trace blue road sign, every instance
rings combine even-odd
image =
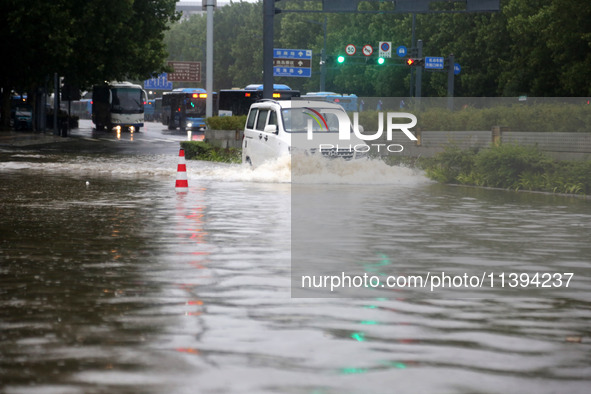
[[[444,69],[444,57],[425,57],[424,66],[425,69],[442,70]]]
[[[459,63],[455,63],[454,66],[454,74],[456,75],[460,74],[461,70],[461,67]]]
[[[396,48],[396,52],[399,57],[403,57],[407,55],[407,48],[404,46],[399,46]]]
[[[274,51],[274,59],[273,76],[300,77],[311,77],[311,68],[312,50],[306,49],[276,49]]]
[[[274,67],[273,72],[273,76],[299,77],[311,77],[311,68],[288,67]]]
[[[158,75],[158,77],[152,78],[144,81],[144,89],[155,90],[173,90],[173,83],[167,80],[167,73],[163,73]]]

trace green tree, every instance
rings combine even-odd
[[[227,74],[222,74],[218,82],[219,88],[245,87],[248,83],[262,83],[263,43],[262,27],[263,23],[262,10],[262,1],[254,4],[242,2],[233,4],[232,8],[223,7],[217,15],[220,26],[216,31],[218,35],[215,40],[223,45],[220,51],[222,67],[215,70],[227,70]]]
[[[500,0],[501,12],[416,14],[416,38],[423,40],[423,55],[447,57],[454,53],[455,61],[461,64],[462,72],[455,80],[455,96],[513,96],[523,94],[534,96],[591,96],[591,2],[576,0]],[[275,78],[276,83],[285,83],[304,92],[319,90],[319,55],[323,46],[323,20],[327,19],[327,56],[335,56],[343,52],[346,44],[355,44],[359,49],[364,43],[376,46],[379,41],[392,41],[393,45],[411,46],[411,27],[412,15],[379,13],[300,13],[284,12],[275,16],[274,46],[278,48],[304,48],[313,50],[312,78]],[[262,80],[262,0],[256,3],[234,2],[215,11],[214,89],[245,86]],[[361,96],[407,96],[409,91],[410,71],[395,54],[384,67],[363,65],[363,58],[348,58],[344,65],[330,65],[327,70],[326,89],[342,93],[354,93]],[[188,21],[174,24],[165,40],[173,60],[204,60],[205,16],[194,16]],[[422,96],[446,96],[447,76],[445,72],[423,72]],[[321,2],[293,0],[277,3],[280,9],[320,10]],[[360,11],[388,11],[394,7],[390,1],[359,2]],[[465,6],[460,2],[438,2],[431,5],[437,11],[457,11]]]
[[[38,87],[46,86],[48,79],[56,72],[82,87],[86,87],[105,80],[126,79],[142,79],[165,69],[164,62],[167,56],[162,34],[179,16],[175,11],[175,0],[136,1],[132,0],[56,0],[49,2],[41,0],[3,0],[0,6],[0,52],[7,61],[0,62],[0,87],[2,91],[2,126],[8,126],[11,91],[28,92],[33,99]]]
[[[503,93],[508,95],[527,94],[534,96],[586,96],[591,94],[591,26],[588,22],[591,18],[591,2],[576,0],[508,0],[503,8],[503,13],[507,18],[507,29],[510,35],[509,48],[513,56],[506,62],[501,78],[501,85],[505,87]]]
[[[239,2],[215,9],[214,18],[214,90],[225,89],[235,87],[243,87],[247,84],[262,81],[262,3]],[[188,19],[172,25],[171,29],[166,33],[164,41],[169,51],[169,60],[201,61],[204,65],[206,55],[205,51],[206,41],[206,15],[194,15]]]

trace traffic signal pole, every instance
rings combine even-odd
[[[320,91],[326,91],[325,85],[326,75],[326,64],[327,58],[326,54],[327,34],[327,18],[328,17],[324,16],[323,29],[323,46],[321,54],[320,69],[321,73],[320,78]]]
[[[416,78],[415,97],[418,99],[422,98],[421,97],[422,74],[423,67],[417,67],[416,74]],[[423,58],[423,42],[420,38],[418,41],[417,39],[417,50],[418,56],[419,58]]]
[[[447,106],[449,110],[454,110],[454,99],[453,101],[454,93],[454,69],[455,59],[453,54],[450,53],[448,63],[448,75],[447,86],[448,84],[447,91]]]
[[[277,0],[263,0],[263,98],[268,99],[272,99],[273,93],[273,34],[274,28],[275,2]]]
[[[414,12],[412,15],[411,36],[411,56],[415,56],[415,43],[416,39],[415,32],[416,19],[416,15]],[[409,97],[413,97],[414,96],[413,91],[413,82],[415,77],[414,72],[414,68],[411,68],[410,71],[409,92]]]
[[[207,13],[206,22],[206,89],[207,93],[206,102],[206,117],[213,117],[213,12],[215,4],[215,0],[206,0]]]

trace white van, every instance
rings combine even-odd
[[[245,126],[242,147],[242,162],[256,167],[268,160],[296,152],[301,152],[307,154],[316,154],[320,153],[326,158],[341,158],[347,160],[366,157],[370,147],[354,134],[346,113],[340,105],[328,102],[292,100],[288,101],[262,100],[251,105]],[[343,133],[343,127],[348,128]]]

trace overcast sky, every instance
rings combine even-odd
[[[177,2],[201,2],[201,0],[177,0]],[[256,2],[259,0],[232,0],[234,2],[238,2],[242,1],[249,2]],[[218,0],[218,2],[225,2],[229,3],[231,0]]]

